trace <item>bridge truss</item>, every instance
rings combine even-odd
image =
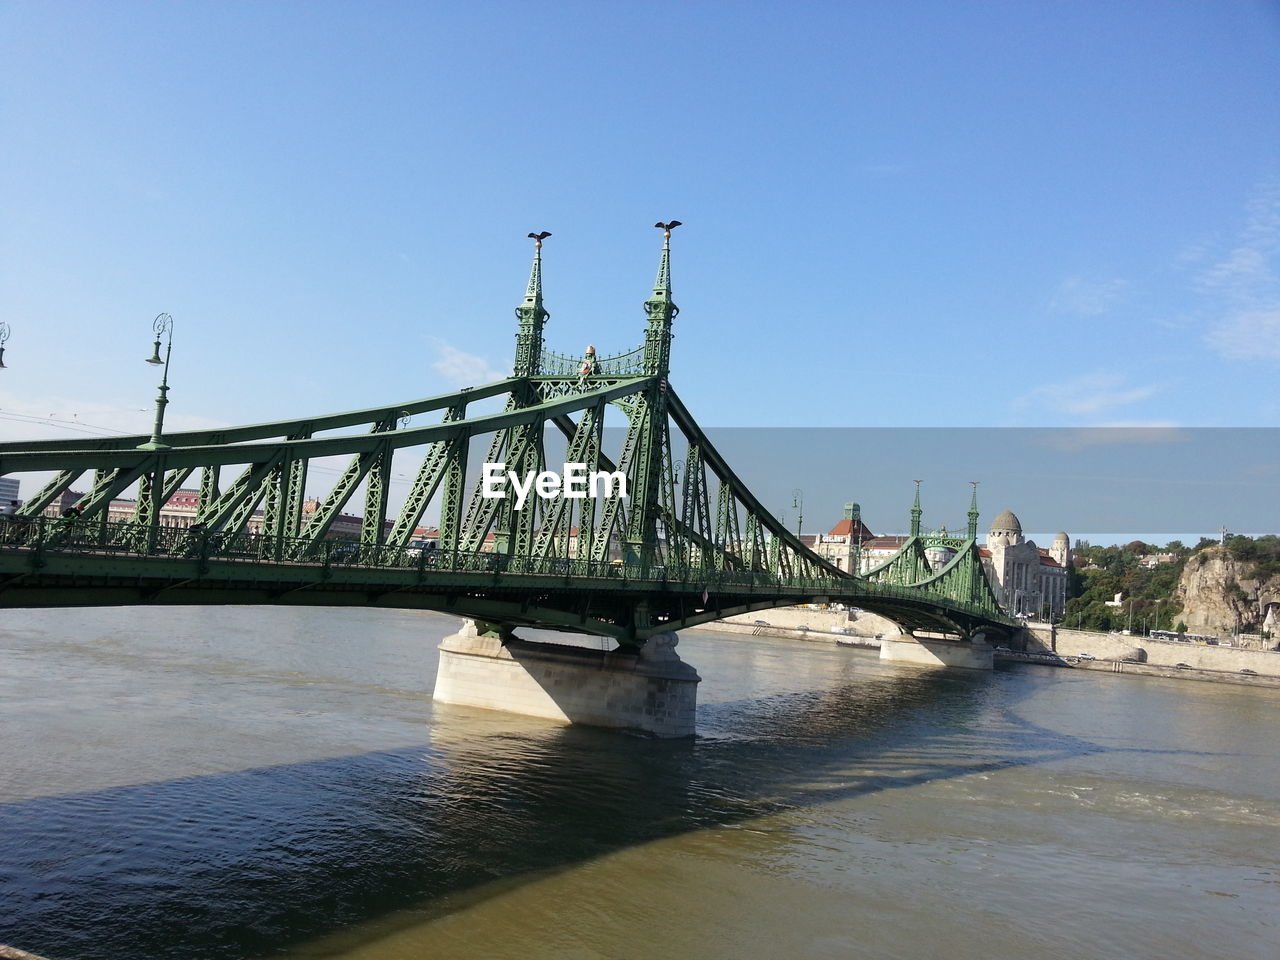
[[[932,540],[920,534],[918,491],[911,538],[895,557],[861,577],[842,570],[808,548],[757,500],[713,445],[668,381],[672,321],[679,312],[671,296],[668,228],[641,347],[612,356],[597,356],[593,346],[580,358],[544,350],[540,238],[526,295],[517,310],[516,364],[510,379],[441,396],[339,414],[211,431],[166,434],[160,444],[144,435],[0,444],[0,474],[53,474],[16,515],[0,523],[0,606],[227,603],[362,605],[442,610],[483,621],[502,635],[527,624],[597,634],[635,647],[657,633],[740,613],[805,602],[841,602],[884,614],[909,629],[958,635],[1011,629],[980,566],[974,504],[967,538]],[[476,467],[481,460],[526,477],[570,463],[624,478],[628,496],[541,498],[485,497]],[[190,529],[164,526],[161,509],[179,489],[199,484],[196,522]],[[327,458],[342,458],[346,468],[323,499],[308,501],[306,490]],[[416,464],[409,492],[394,512],[389,494],[395,459]],[[359,540],[333,540],[334,523],[356,503],[363,506]],[[416,549],[413,538],[429,511],[439,517],[436,548]],[[70,491],[87,488],[70,517],[43,515]],[[137,497],[131,517],[111,519],[111,503],[131,491]],[[940,570],[932,570],[924,550],[942,544],[955,554]],[[626,428],[605,430],[610,417]]]

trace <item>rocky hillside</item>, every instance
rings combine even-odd
[[[1274,570],[1274,563],[1261,558],[1242,558],[1237,551],[1215,545],[1197,552],[1186,563],[1173,597],[1182,603],[1180,618],[1191,632],[1227,636],[1237,631],[1255,633],[1260,630],[1269,604],[1280,604],[1280,573]]]

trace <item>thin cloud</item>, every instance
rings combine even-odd
[[[1105,372],[1097,372],[1070,380],[1037,388],[1019,399],[1019,406],[1042,406],[1059,413],[1081,416],[1098,416],[1114,409],[1143,401],[1158,393],[1161,388],[1155,385],[1130,386],[1122,375]]]
[[[1246,222],[1231,249],[1194,278],[1194,288],[1209,299],[1211,309],[1215,315],[1205,331],[1205,340],[1209,347],[1227,360],[1280,363],[1280,274],[1277,270],[1277,258],[1280,254],[1280,183],[1263,189],[1250,201]]]
[[[504,379],[507,374],[491,365],[487,359],[481,356],[467,353],[438,338],[432,337],[429,342],[436,356],[430,367],[449,384],[456,387],[481,385]]]
[[[1225,358],[1233,360],[1280,362],[1280,303],[1269,309],[1237,313],[1218,322],[1205,336],[1209,345]]]
[[[1250,301],[1258,289],[1275,284],[1275,275],[1271,269],[1269,251],[1258,247],[1242,246],[1234,249],[1225,257],[1200,274],[1196,282],[1200,291],[1215,294],[1219,293],[1236,300]]]
[[[1062,281],[1050,300],[1049,308],[1058,313],[1084,317],[1095,317],[1108,313],[1123,295],[1127,282],[1121,279],[1093,280],[1077,277],[1071,277]]]
[[[1038,441],[1043,446],[1063,452],[1074,453],[1097,447],[1151,445],[1187,442],[1188,436],[1174,424],[1127,424],[1109,426],[1047,431]]]

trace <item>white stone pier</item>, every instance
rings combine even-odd
[[[467,620],[460,631],[441,642],[434,701],[491,709],[582,724],[636,731],[664,738],[690,737],[694,734],[697,683],[701,680],[694,668],[681,660],[675,650],[678,640],[673,632],[652,637],[638,653],[601,650],[481,635],[474,621]]]
[[[979,670],[993,670],[994,650],[981,632],[969,640],[949,640],[917,637],[906,635],[893,638],[885,638],[880,647],[880,659],[936,667],[946,667]]]

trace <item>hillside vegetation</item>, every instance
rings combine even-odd
[[[1185,630],[1183,602],[1177,589],[1188,564],[1205,565],[1215,556],[1229,556],[1250,580],[1266,580],[1280,575],[1280,537],[1269,535],[1261,537],[1231,536],[1222,548],[1217,540],[1203,539],[1192,548],[1176,540],[1163,546],[1136,541],[1120,546],[1098,547],[1081,540],[1073,551],[1074,563],[1069,573],[1067,610],[1063,621],[1066,626],[1105,631],[1131,629],[1136,632],[1152,629]],[[1148,568],[1139,563],[1142,556],[1173,554],[1178,559]],[[1223,584],[1223,591],[1243,592],[1237,581]],[[1119,594],[1123,595],[1120,607],[1105,605]],[[1240,623],[1241,629],[1257,629],[1259,623]]]

